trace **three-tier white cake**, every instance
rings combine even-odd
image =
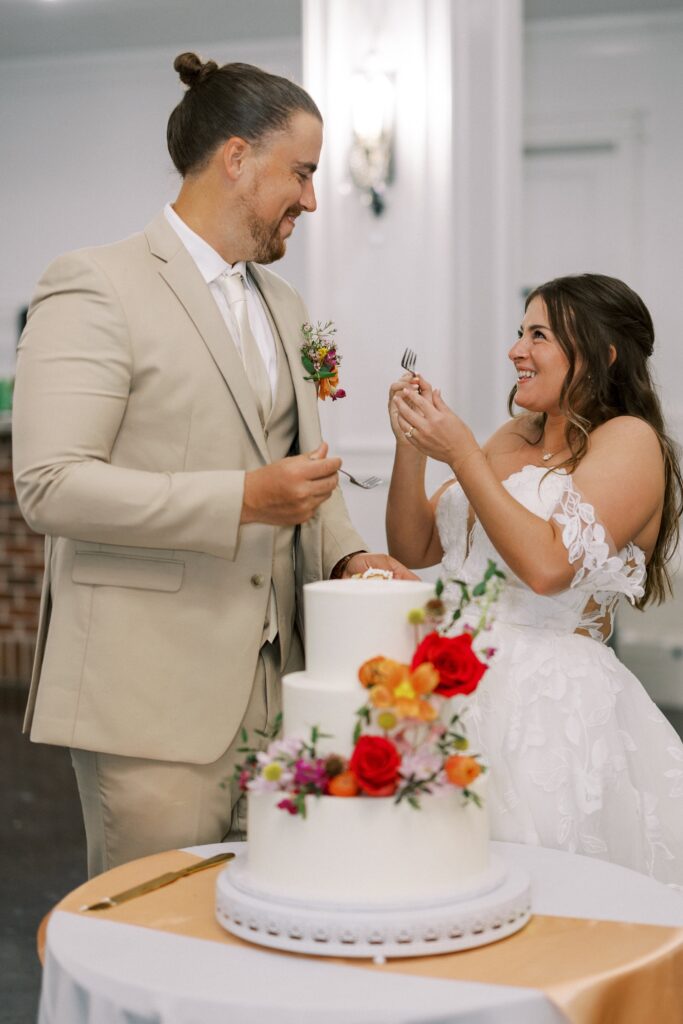
[[[414,914],[428,932],[447,907],[476,899],[501,887],[507,874],[504,865],[490,858],[485,776],[480,776],[472,786],[482,805],[464,799],[462,791],[451,785],[421,796],[419,809],[390,797],[306,796],[306,816],[288,814],[278,807],[283,792],[249,792],[247,849],[218,879],[217,918],[230,931],[264,944],[313,952],[373,956],[360,934],[380,936],[391,948],[390,955],[413,955],[422,951],[414,941]],[[306,670],[283,678],[283,736],[307,739],[315,726],[324,735],[317,745],[320,754],[350,755],[357,712],[368,696],[357,676],[363,662],[380,655],[409,664],[417,642],[408,614],[433,597],[433,585],[420,582],[372,579],[318,582],[304,587]],[[509,913],[506,934],[522,925],[526,904]],[[386,931],[393,920],[393,940]]]

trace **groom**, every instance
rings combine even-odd
[[[300,362],[301,326],[309,317],[297,292],[263,265],[281,258],[299,215],[316,209],[313,181],[322,142],[321,113],[299,86],[246,64],[217,65],[183,53],[174,64],[188,90],[167,123],[169,152],[184,181],[178,197],[143,232],[117,244],[64,255],[47,268],[34,298],[19,351],[15,392],[14,463],[18,498],[29,525],[48,536],[38,651],[26,722],[34,741],[70,746],[83,808],[91,874],[157,850],[218,841],[242,826],[235,785],[223,786],[235,767],[240,728],[268,730],[279,709],[279,674],[301,666],[301,585],[313,580],[350,575],[373,565],[413,576],[386,555],[368,555],[348,518],[336,478],[340,463],[321,441],[315,390]]]

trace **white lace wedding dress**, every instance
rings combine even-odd
[[[538,596],[505,566],[478,522],[467,532],[468,500],[457,482],[444,492],[437,507],[437,523],[444,552],[443,576],[477,583],[492,558],[507,575],[507,584],[495,608],[495,624],[489,638],[499,653],[471,699],[466,721],[472,749],[481,752],[490,767],[488,802],[494,839],[546,846],[609,860],[651,875],[667,883],[683,885],[683,744],[638,681],[606,644],[619,596],[641,597],[646,571],[643,552],[632,543],[618,553],[611,551],[592,507],[575,492],[571,477],[560,471],[546,475],[547,467],[528,466],[503,481],[506,489],[515,499],[544,520],[552,517],[562,526],[564,542],[576,571],[570,588],[553,596]]]

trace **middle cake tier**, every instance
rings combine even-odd
[[[285,736],[309,740],[312,728],[316,727],[321,735],[316,747],[321,755],[333,753],[349,757],[353,748],[353,732],[356,721],[356,713],[367,699],[367,694],[356,678],[353,687],[344,689],[335,688],[304,671],[287,674],[282,680],[283,732]]]

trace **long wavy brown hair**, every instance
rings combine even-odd
[[[648,365],[654,346],[654,328],[650,314],[640,297],[620,280],[595,273],[557,278],[534,289],[527,298],[525,309],[536,296],[545,302],[551,328],[570,364],[561,389],[560,404],[567,418],[566,437],[570,455],[560,466],[572,473],[587,452],[590,433],[607,420],[622,415],[638,417],[648,423],[657,434],[664,462],[665,476],[664,504],[658,537],[649,563],[644,596],[635,603],[641,610],[650,602],[660,603],[673,591],[668,565],[679,543],[679,520],[683,510],[683,486],[678,447],[666,433],[661,407]],[[542,436],[547,415],[541,413],[536,422],[539,432],[536,444]],[[509,395],[508,407],[512,416],[516,390],[515,386]],[[612,361],[611,345],[616,351],[616,358]]]

